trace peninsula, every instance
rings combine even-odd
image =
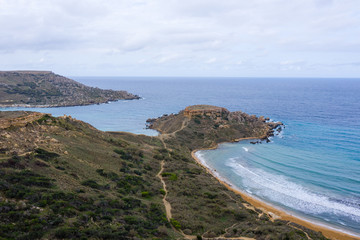
[[[70,79],[53,73],[49,71],[0,71],[0,107],[56,107],[73,106],[97,104],[124,99],[139,99],[140,97],[124,91],[104,90],[97,88],[89,87]]]
[[[164,115],[158,119],[148,119],[148,127],[162,131],[159,136],[154,137],[121,132],[101,132],[85,122],[74,119],[69,116],[55,117],[47,114],[31,112],[0,112],[0,238],[49,239],[88,238],[105,239],[302,239],[327,239],[320,233],[291,221],[276,218],[271,214],[249,204],[244,198],[222,184],[193,159],[191,153],[196,149],[214,147],[220,142],[238,140],[244,138],[268,138],[281,123],[269,123],[265,118],[253,116],[240,112],[230,112],[223,108],[205,105],[195,105],[187,108],[177,114]]]

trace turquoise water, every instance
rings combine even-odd
[[[102,130],[125,131],[141,134],[156,135],[155,131],[145,129],[145,119],[160,116],[165,113],[175,113],[191,104],[211,104],[225,107],[232,111],[241,110],[250,114],[263,115],[285,123],[285,128],[281,134],[273,138],[271,143],[253,145],[246,141],[234,144],[223,144],[218,149],[198,152],[200,157],[223,178],[236,187],[243,190],[256,197],[302,217],[348,231],[360,233],[360,79],[292,79],[200,78],[159,78],[77,77],[73,78],[86,84],[103,88],[124,89],[143,97],[143,100],[121,101],[100,105],[60,108],[30,109],[50,113],[56,116],[66,114],[85,121]]]

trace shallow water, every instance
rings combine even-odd
[[[263,115],[285,123],[285,130],[270,143],[253,145],[246,141],[234,144],[223,144],[219,149],[200,152],[207,164],[234,185],[259,198],[305,217],[333,225],[345,229],[360,233],[360,83],[360,79],[257,79],[235,78],[159,78],[77,77],[73,79],[90,85],[105,88],[124,89],[141,96],[143,100],[121,101],[99,105],[75,107],[39,109],[30,109],[50,113],[56,116],[66,114],[85,121],[102,130],[109,131],[127,131],[155,136],[155,131],[145,129],[145,119],[160,116],[165,113],[175,113],[191,104],[211,104],[225,107],[232,111],[241,110],[250,114]]]

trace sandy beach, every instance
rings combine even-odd
[[[336,240],[360,240],[360,237],[354,236],[323,226],[316,224],[294,216],[282,210],[280,210],[270,205],[251,196],[244,192],[234,188],[228,183],[221,179],[215,171],[209,168],[196,156],[196,152],[201,150],[216,149],[218,146],[210,148],[204,149],[200,149],[192,151],[192,156],[198,164],[202,167],[228,189],[239,195],[246,201],[254,207],[259,209],[266,213],[274,219],[280,219],[292,222],[303,226],[313,230],[321,232],[325,237]],[[236,142],[243,140],[249,139],[248,137],[243,139],[236,139]]]

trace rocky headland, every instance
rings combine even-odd
[[[280,130],[283,125],[281,122],[268,122],[269,119],[262,116],[258,117],[254,115],[250,115],[240,111],[231,112],[225,108],[208,105],[195,105],[187,107],[177,114],[164,115],[158,118],[146,120],[148,128],[154,129],[166,136],[176,136],[177,140],[184,139],[188,139],[183,143],[188,145],[190,149],[207,148],[216,146],[218,143],[238,141],[245,138],[250,138],[261,140],[269,141],[269,137],[274,136],[274,132],[278,129]]]
[[[73,106],[97,104],[124,99],[139,99],[140,97],[124,91],[105,90],[97,88],[85,86],[85,85],[68,78],[55,74],[49,71],[0,71],[0,107],[56,107]]]

